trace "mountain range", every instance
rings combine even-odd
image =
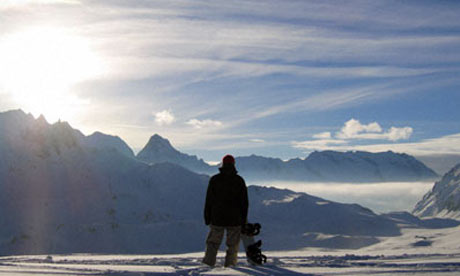
[[[286,161],[276,158],[272,158],[254,155],[235,158],[237,170],[249,181],[266,181],[278,180],[324,182],[375,182],[432,180],[438,177],[435,172],[413,157],[403,153],[395,153],[391,151],[378,153],[356,151],[352,152],[316,151],[304,159],[297,158]],[[177,164],[195,172],[211,175],[217,172],[217,166],[212,166],[197,157],[182,153],[175,149],[167,139],[155,134],[150,139],[146,145],[137,155],[138,159],[151,164],[166,162]]]
[[[0,113],[0,224],[0,254],[41,254],[86,252],[93,253],[177,253],[203,250],[207,229],[203,221],[203,205],[209,176],[195,173],[179,165],[167,162],[152,164],[137,159],[120,138],[99,133],[87,137],[64,121],[50,124],[42,117],[36,118],[19,110]],[[265,249],[300,249],[307,246],[338,248],[357,248],[379,242],[379,237],[399,235],[401,221],[419,227],[413,222],[418,220],[409,214],[396,218],[386,215],[379,215],[357,204],[343,204],[292,191],[256,186],[248,186],[250,205],[249,220],[263,224],[262,237]],[[445,221],[435,227],[443,227],[457,222]]]

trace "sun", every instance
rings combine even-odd
[[[103,72],[100,58],[90,49],[88,40],[69,31],[61,28],[45,27],[47,28],[35,28],[0,37],[0,95],[3,93],[9,96],[15,104],[36,116],[43,114],[51,122],[60,119],[73,120],[87,103],[75,95],[71,91],[72,86],[82,81],[96,77]]]

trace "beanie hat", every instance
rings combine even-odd
[[[235,164],[235,160],[233,156],[231,155],[227,155],[223,157],[222,161],[222,165],[230,164],[233,165]]]

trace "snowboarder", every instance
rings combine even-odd
[[[227,248],[224,267],[233,266],[237,265],[237,256],[241,234],[241,227],[247,222],[248,206],[247,188],[243,178],[236,173],[234,156],[226,155],[222,161],[222,165],[219,169],[221,172],[211,177],[207,191],[204,212],[205,224],[210,226],[210,230],[206,240],[206,251],[202,262],[212,267],[215,265],[217,253],[224,236],[226,230],[226,242]]]

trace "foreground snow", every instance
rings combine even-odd
[[[378,244],[358,250],[342,250],[320,251],[309,248],[301,251],[291,251],[265,252],[269,257],[268,263],[263,266],[251,266],[247,264],[241,253],[237,268],[222,268],[223,258],[223,252],[219,254],[218,266],[212,269],[200,263],[202,253],[195,253],[175,255],[87,255],[83,254],[63,255],[10,256],[0,258],[0,275],[261,275],[401,275],[460,275],[460,227],[431,230],[405,229],[402,236],[385,239]]]
[[[236,268],[226,268],[219,266],[212,269],[200,264],[201,254],[156,256],[150,255],[135,256],[113,255],[85,255],[47,256],[26,256],[1,258],[0,263],[0,275],[288,275],[371,275],[375,274],[382,275],[408,274],[441,275],[460,275],[460,254],[428,254],[380,256],[364,255],[343,255],[339,254],[327,255],[311,255],[299,252],[293,255],[291,251],[284,255],[280,252],[267,252],[275,256],[265,266],[249,266],[241,257]],[[223,263],[223,258],[219,258],[218,262]]]

